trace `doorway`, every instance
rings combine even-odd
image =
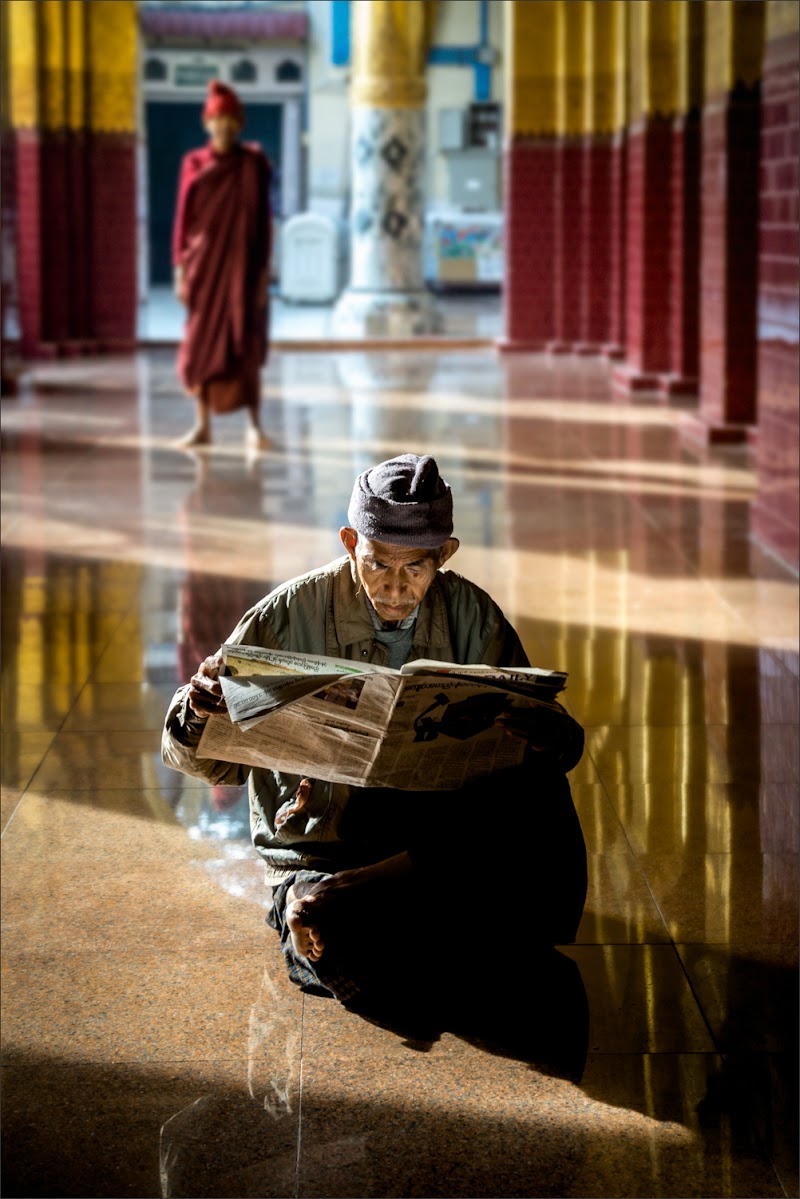
[[[205,137],[200,120],[201,104],[197,102],[146,100],[145,105],[147,140],[148,232],[149,250],[149,286],[171,285],[172,280],[171,240],[180,162],[185,153],[204,144]],[[277,214],[281,211],[282,113],[283,104],[277,103],[264,103],[248,100],[243,140],[258,143],[270,159],[273,169],[271,195],[272,212]]]

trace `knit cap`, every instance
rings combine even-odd
[[[348,520],[351,527],[366,538],[391,544],[427,548],[439,547],[453,535],[453,506],[451,489],[439,473],[434,457],[403,454],[365,471],[356,479],[348,510]]]

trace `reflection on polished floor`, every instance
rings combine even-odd
[[[798,668],[796,580],[747,537],[754,476],[745,449],[702,449],[681,438],[680,413],[654,401],[624,402],[609,391],[607,366],[591,361],[461,352],[276,354],[265,375],[265,418],[275,449],[248,461],[238,414],[218,422],[219,443],[201,456],[171,447],[192,416],[174,381],[172,354],[154,349],[140,357],[40,364],[2,408],[3,576],[3,1184],[7,1196],[797,1196],[797,1040]],[[404,449],[433,452],[456,495],[457,568],[490,591],[513,620],[534,663],[569,671],[568,705],[587,730],[587,751],[571,779],[590,854],[590,892],[577,943],[545,962],[531,959],[522,930],[502,910],[503,873],[526,863],[492,796],[476,842],[490,873],[463,862],[447,872],[447,907],[498,904],[496,973],[453,961],[454,1015],[444,1026],[365,1018],[291,987],[264,917],[267,899],[248,838],[246,800],[238,790],[211,789],[162,768],[158,734],[170,694],[270,586],[334,557],[354,474]]]

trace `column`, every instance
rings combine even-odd
[[[659,390],[665,395],[697,396],[700,310],[699,309],[700,159],[700,116],[703,92],[703,61],[704,17],[702,5],[678,4],[678,83],[677,112],[673,122],[672,139],[671,272],[669,370],[659,379]]]
[[[506,10],[506,125],[504,151],[504,333],[498,344],[500,349],[517,351],[542,350],[555,336],[553,295],[554,279],[554,242],[556,222],[556,171],[557,96],[556,85],[558,4],[553,0],[509,0]]]
[[[7,6],[9,87],[16,167],[17,289],[21,350],[30,357],[133,347],[135,330],[135,63],[137,34],[135,4],[130,0],[10,0]]]
[[[627,391],[650,390],[658,387],[659,375],[669,370],[671,258],[671,152],[677,78],[677,0],[628,0],[631,121],[627,143],[626,248],[626,363],[613,370],[614,384]]]
[[[355,0],[351,6],[353,42],[353,71],[351,87],[351,149],[350,284],[335,306],[332,324],[339,335],[408,337],[437,331],[438,315],[423,278],[425,71],[433,6],[410,0]]]
[[[613,334],[613,305],[620,278],[624,244],[619,244],[622,226],[616,219],[621,194],[614,184],[618,173],[619,148],[614,134],[625,125],[624,40],[621,35],[624,19],[624,6],[617,0],[596,0],[587,6],[585,53],[585,80],[583,118],[583,188],[580,308],[579,312],[580,332],[576,352],[594,354],[611,345]]]
[[[300,98],[287,98],[282,104],[281,134],[282,156],[281,199],[281,215],[284,220],[300,211],[301,205],[302,148],[301,103]]]
[[[136,87],[137,21],[135,0],[92,0],[87,6],[90,144],[89,148],[91,321],[92,333],[100,350],[124,351],[135,347],[137,299],[136,224]]]
[[[698,419],[686,422],[687,431],[707,442],[745,440],[756,419],[756,315],[757,301],[760,81],[764,41],[765,4],[707,0],[705,8],[705,98],[702,119],[700,283],[701,338],[699,353],[700,378]]]
[[[560,0],[557,9],[557,71],[556,212],[554,254],[554,340],[547,346],[553,353],[571,352],[581,336],[582,289],[586,282],[584,275],[584,221],[586,216],[584,191],[585,165],[583,150],[583,124],[587,11],[591,5],[582,0]]]

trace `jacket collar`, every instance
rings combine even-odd
[[[374,640],[375,631],[364,596],[360,591],[354,564],[348,555],[340,560],[340,568],[334,577],[333,592],[333,616],[336,641],[339,646],[345,647],[355,643]],[[450,647],[450,636],[444,590],[438,573],[421,603],[414,633],[414,645],[432,651],[436,650],[445,651]]]

